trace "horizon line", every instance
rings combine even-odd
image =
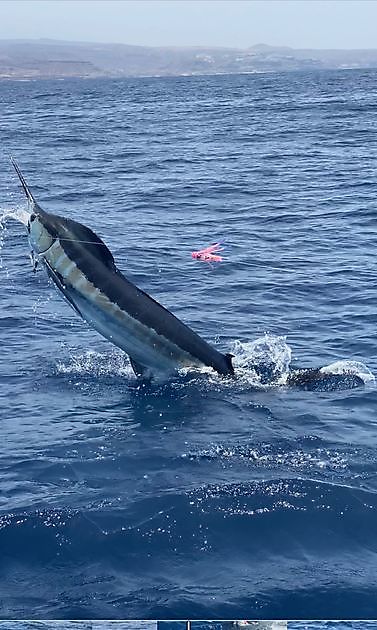
[[[242,51],[259,48],[263,49],[278,49],[298,51],[312,50],[315,51],[353,51],[357,52],[370,51],[376,51],[377,47],[371,48],[329,48],[309,47],[305,48],[299,47],[295,47],[288,45],[282,45],[266,44],[261,42],[244,47],[221,45],[199,44],[185,45],[163,44],[159,45],[141,44],[130,44],[123,42],[116,42],[85,40],[80,40],[60,39],[44,37],[12,38],[0,38],[0,42],[8,42],[39,43],[43,42],[73,44],[95,45],[114,46],[123,46],[131,48],[174,49],[206,49],[229,50],[242,50]]]

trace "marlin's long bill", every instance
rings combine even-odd
[[[13,158],[11,155],[10,160],[18,176],[25,194],[28,200],[33,206],[37,206],[37,204],[32,193],[31,192],[23,175],[21,172],[19,167],[17,163]]]
[[[102,335],[129,355],[133,369],[138,376],[170,372],[180,367],[209,366],[222,375],[234,375],[231,356],[220,353],[166,309],[129,281],[116,267],[113,256],[103,241],[91,230],[78,222],[46,212],[37,204],[17,164],[11,160],[27,198],[32,204],[32,212],[28,224],[29,239],[32,249],[42,260],[49,276],[77,313]]]

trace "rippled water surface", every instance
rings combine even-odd
[[[129,621],[99,620],[78,620],[46,620],[42,621],[30,620],[10,620],[4,621],[3,619],[0,623],[0,630],[157,630],[157,622],[149,621]]]
[[[372,375],[377,373],[376,310],[377,76],[374,71],[334,72],[126,80],[0,82],[1,183],[0,358],[0,616],[4,618],[149,619],[358,618],[377,616],[377,453],[376,392]],[[213,374],[189,373],[147,388],[138,387],[126,357],[83,323],[49,284],[43,270],[32,274],[24,225],[11,219],[27,206],[8,160],[8,152],[17,158],[43,208],[82,221],[105,239],[124,273],[223,351],[233,352],[239,377],[232,383]],[[280,385],[260,387],[248,365],[261,352],[276,365],[316,367],[338,362],[365,376],[365,387],[340,391],[305,391]],[[219,239],[226,241],[225,261],[214,268],[191,259],[191,251]]]
[[[376,630],[377,626],[377,620],[367,620],[363,621],[359,620],[349,620],[347,621],[304,621],[300,622],[294,621],[288,622],[288,630]]]

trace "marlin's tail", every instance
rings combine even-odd
[[[18,176],[21,183],[22,187],[29,202],[34,206],[38,206],[38,205],[32,193],[31,192],[29,187],[18,165],[11,155],[10,160]]]

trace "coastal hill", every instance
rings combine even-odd
[[[297,49],[259,44],[246,49],[199,47],[153,47],[116,44],[72,42],[43,39],[39,40],[0,40],[0,78],[26,79],[31,78],[172,76],[183,75],[201,75],[223,73],[290,71],[305,69],[377,68],[377,50],[341,50]]]

